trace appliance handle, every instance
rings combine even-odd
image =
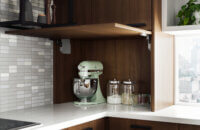
[[[87,127],[89,128],[85,128],[82,130],[93,130],[93,128],[91,127]]]
[[[137,128],[142,129],[151,130],[151,127],[149,126],[147,126],[135,125],[132,124],[130,127],[130,128],[134,129],[132,128]]]

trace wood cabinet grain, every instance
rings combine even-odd
[[[179,126],[179,130],[200,130],[200,126],[194,125],[190,125],[180,124]]]
[[[81,24],[102,23],[106,23],[117,22],[125,24],[145,23],[148,26],[144,27],[144,28],[148,30],[151,30],[151,18],[152,11],[151,4],[152,4],[151,0],[83,0],[74,0],[74,22],[80,25]],[[55,0],[56,5],[57,9],[56,15],[57,17],[57,23],[67,23],[68,19],[68,8],[67,3],[68,5],[68,0],[63,1],[59,0]]]
[[[179,124],[175,123],[159,122],[152,121],[136,120],[132,119],[116,118],[103,118],[105,119],[100,119],[89,122],[79,125],[65,129],[63,130],[200,130],[200,126],[194,125]]]
[[[93,0],[92,3],[92,15],[93,23],[117,22],[125,24],[132,24],[141,23],[145,23],[146,25],[147,26],[143,27],[144,29],[151,30],[151,21],[152,15],[151,0]]]
[[[128,119],[116,118],[109,118],[109,130],[178,130],[178,124],[173,123],[169,123],[155,122],[151,121],[135,120]]]
[[[97,120],[89,122],[79,125],[65,129],[63,130],[105,130],[105,119],[101,119]]]
[[[149,30],[153,29],[152,28],[152,12],[153,8],[152,7],[152,2],[153,4],[152,0],[130,0],[129,3],[130,8],[129,12],[130,12],[129,18],[130,16],[129,23],[135,24],[133,23],[145,23],[146,25],[147,26],[143,28]]]
[[[127,8],[128,4],[126,7],[121,5],[125,2],[129,0],[93,0],[92,4],[93,10],[92,9],[93,22],[96,23],[102,23],[113,22],[117,22],[121,23],[123,19],[122,18],[124,12],[124,14],[128,13],[128,9],[130,8]],[[127,17],[129,17],[128,14]],[[128,21],[123,21],[126,22]]]
[[[79,25],[88,24],[92,24],[92,1],[94,0],[74,0],[74,22]]]

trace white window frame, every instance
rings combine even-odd
[[[180,35],[180,36],[174,36],[174,105],[178,105],[191,106],[196,106],[200,107],[200,103],[188,103],[180,102],[178,99],[179,95],[179,91],[178,76],[178,56],[176,52],[177,45],[176,42],[176,38],[179,37],[183,37],[181,36],[187,37],[192,37],[190,38],[195,37],[199,36],[198,37],[200,36],[198,35],[186,35],[188,36],[184,35]]]

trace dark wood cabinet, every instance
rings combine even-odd
[[[152,1],[150,0],[130,0],[129,3],[130,8],[129,13],[130,11],[129,19],[129,23],[133,24],[138,23],[144,23],[146,24],[146,28],[145,26],[144,29],[151,30],[152,30],[151,25],[152,27],[152,22],[151,24],[152,18]]]
[[[92,24],[92,0],[74,0],[74,22],[79,25],[90,24]]]
[[[146,26],[141,28],[143,28],[149,30],[151,30],[151,20],[152,12],[151,8],[152,4],[151,0],[85,0],[87,1],[79,0],[74,0],[74,21],[78,24],[89,24],[94,23],[92,24],[99,23],[109,23],[116,22],[124,24],[129,24],[144,23],[147,25]]]
[[[158,122],[152,121],[136,120],[132,119],[116,118],[103,118],[105,119],[101,119],[93,121],[79,125],[65,129],[66,130],[200,130],[200,126],[194,125],[189,125],[173,123]]]
[[[145,23],[146,25],[144,28],[148,30],[151,30],[151,13],[152,15],[151,6],[151,0],[93,0],[92,7],[93,7],[92,12],[93,16],[92,14],[93,22],[96,23],[115,22],[123,23],[124,24],[128,24]]]
[[[94,23],[101,23],[116,22],[123,23],[121,22],[127,23],[129,18],[129,6],[128,4],[129,0],[93,0],[92,7],[93,5],[93,19]],[[127,3],[126,5],[124,4]],[[124,17],[127,16],[126,18]],[[125,14],[127,15],[124,15]]]
[[[105,130],[105,119],[101,119],[97,120],[89,122],[79,125],[65,129],[66,130]]]
[[[178,130],[178,124],[170,123],[153,122],[151,121],[134,120],[128,119],[114,118],[110,118],[109,121],[109,130]]]
[[[180,124],[179,126],[179,130],[200,130],[200,126],[194,125],[188,125]]]
[[[136,120],[125,119],[115,118],[110,118],[109,121],[109,130],[151,130],[152,128],[150,125],[138,124],[134,121]]]
[[[112,118],[109,118],[108,123],[109,121],[108,125],[108,129],[111,130],[129,130],[130,128],[130,120],[128,119]]]

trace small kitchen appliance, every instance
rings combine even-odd
[[[105,103],[106,100],[105,99],[102,94],[100,86],[99,77],[103,72],[103,66],[101,62],[97,61],[83,61],[78,65],[79,75],[80,79],[74,79],[74,85],[73,83],[74,90],[74,94],[82,101],[78,102],[79,101],[73,102],[77,105],[93,105],[98,104]]]

